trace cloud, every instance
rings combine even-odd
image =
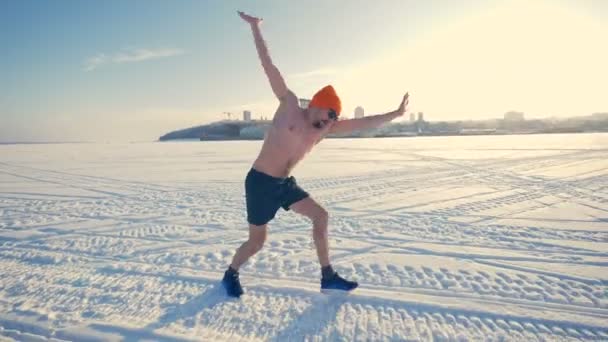
[[[152,59],[156,59],[182,55],[185,51],[180,49],[172,48],[163,48],[159,49],[125,49],[119,52],[109,55],[104,53],[100,53],[88,59],[84,63],[84,71],[91,71],[105,64],[115,64],[139,62]]]

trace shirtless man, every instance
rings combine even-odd
[[[243,293],[239,278],[238,268],[252,256],[261,250],[267,237],[268,222],[272,220],[279,209],[290,210],[307,217],[313,222],[313,238],[321,268],[321,290],[352,290],[359,285],[355,282],[346,280],[339,276],[332,268],[329,257],[328,232],[328,212],[305,191],[296,184],[295,178],[289,176],[296,164],[301,160],[329,133],[340,133],[377,127],[404,114],[409,95],[406,93],[398,109],[389,113],[348,120],[337,120],[341,110],[341,103],[332,86],[327,86],[316,93],[307,109],[300,108],[297,96],[289,90],[277,67],[273,64],[260,31],[261,19],[239,12],[240,17],[250,24],[258,54],[273,91],[280,103],[266,136],[260,153],[246,177],[245,183],[246,195],[247,217],[249,225],[249,239],[238,248],[228,269],[225,273],[222,283],[230,297],[240,297]]]

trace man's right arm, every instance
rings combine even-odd
[[[262,20],[248,15],[239,11],[239,15],[250,24],[252,31],[257,51],[263,68],[269,80],[272,89],[277,98],[281,99],[282,101],[289,91],[285,82],[279,70],[273,63],[269,54],[268,49],[261,33],[259,26]]]

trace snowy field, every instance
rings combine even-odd
[[[246,293],[240,300],[228,299],[218,284],[234,252],[247,236],[243,180],[262,142],[190,142],[103,144],[0,145],[0,340],[37,341],[47,340],[288,341],[418,341],[515,340],[519,341],[608,340],[608,134],[405,138],[401,139],[326,140],[293,172],[299,183],[329,210],[333,266],[343,275],[358,280],[362,286],[349,296],[329,296],[319,293],[320,273],[312,241],[310,223],[291,212],[280,212],[271,225],[265,248],[240,271]]]

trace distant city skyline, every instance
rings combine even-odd
[[[409,113],[421,113],[434,120],[494,119],[511,110],[525,112],[526,118],[579,116],[608,111],[607,81],[608,77],[608,2],[599,0],[466,0],[455,2],[446,0],[361,2],[357,1],[316,1],[283,3],[269,0],[217,2],[187,1],[176,3],[157,0],[147,1],[143,7],[139,1],[108,0],[103,2],[8,0],[0,4],[0,43],[4,49],[0,61],[0,118],[0,141],[150,141],[167,131],[220,120],[227,112],[241,116],[244,109],[270,118],[277,106],[258,59],[248,26],[235,14],[238,9],[265,18],[261,28],[274,61],[297,96],[308,99],[323,85],[333,84],[342,99],[343,113],[352,118],[356,106],[364,106],[366,116],[395,110],[404,91],[410,91]]]

